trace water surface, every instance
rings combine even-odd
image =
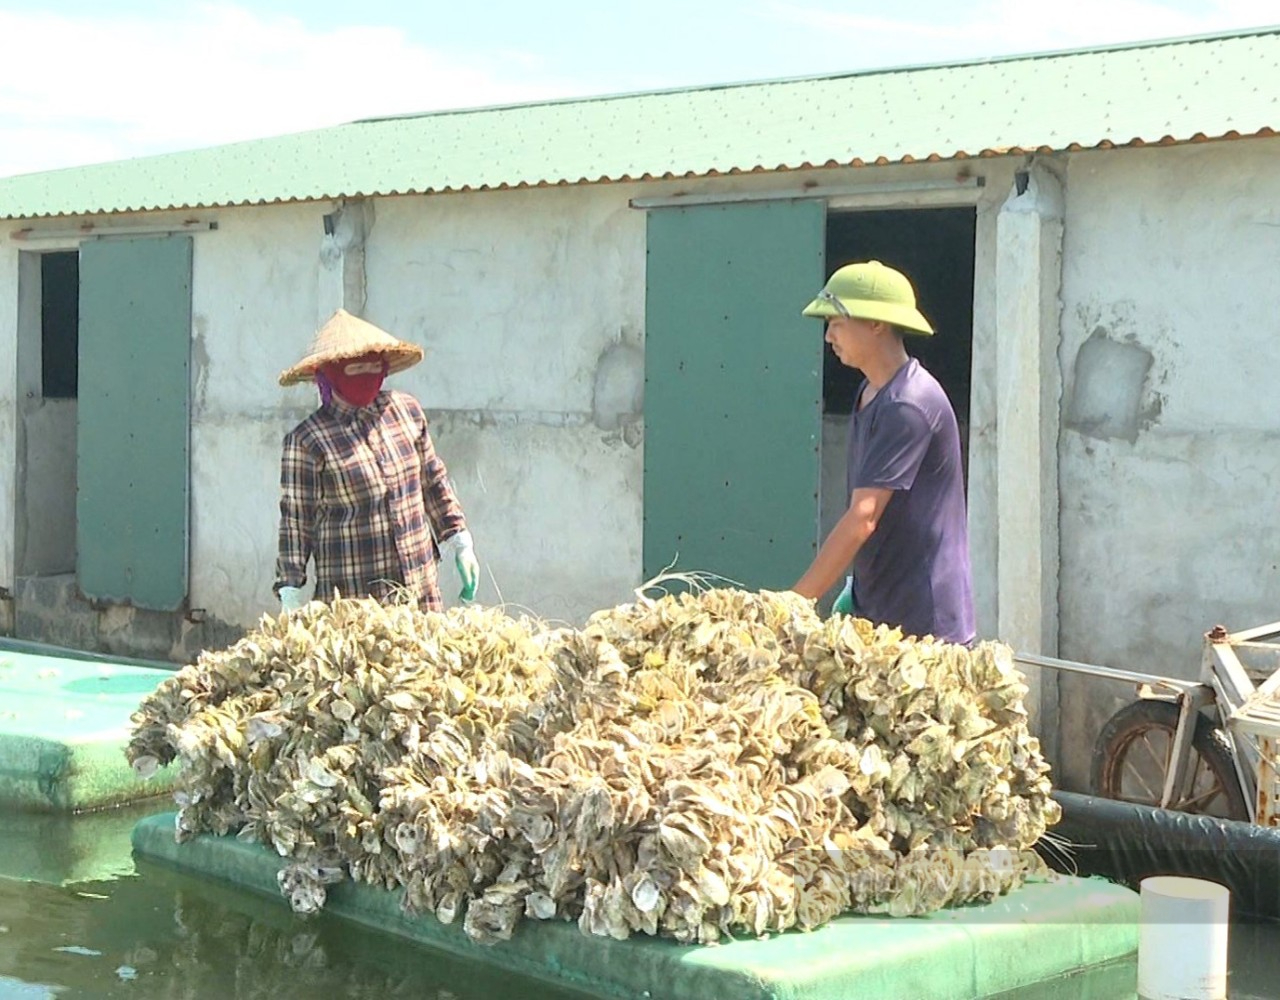
[[[0,816],[0,1000],[44,1000],[48,998],[128,998],[132,1000],[284,1000],[321,997],[348,1000],[488,1000],[519,997],[525,1000],[582,1000],[584,995],[532,982],[325,916],[305,921],[293,915],[286,905],[132,858],[128,835],[136,819],[154,807],[80,817]],[[1231,946],[1232,1000],[1270,1000],[1280,995],[1280,924],[1233,925]],[[1131,1000],[1136,994],[1136,960],[1001,997],[1005,1000]]]

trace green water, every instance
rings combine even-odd
[[[91,998],[248,1000],[252,998],[471,1000],[520,997],[529,1000],[582,1000],[581,994],[555,989],[400,941],[324,915],[312,920],[297,919],[286,905],[131,859],[129,833],[135,820],[156,807],[78,817],[0,816],[0,999]],[[1232,1000],[1261,1000],[1280,996],[1280,925],[1239,925],[1232,928]],[[1000,998],[1004,1000],[1128,1000],[1135,996],[1136,963],[1132,961]]]
[[[128,836],[134,822],[153,808],[79,817],[6,816],[0,820],[0,999],[91,998],[248,1000],[254,998],[469,1000],[522,997],[531,1000],[582,1000],[582,994],[546,987],[405,943],[323,915],[310,921],[298,918],[284,905],[132,859]],[[28,873],[17,870],[28,862],[36,865]]]

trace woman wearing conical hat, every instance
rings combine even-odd
[[[381,388],[386,375],[412,367],[423,358],[423,349],[393,337],[367,321],[340,310],[319,330],[306,357],[280,375],[281,386],[313,381],[320,392],[321,406],[283,438],[279,540],[275,588],[285,612],[301,606],[309,559],[315,562],[315,599],[370,596],[383,601],[410,594],[425,611],[442,609],[436,566],[442,550],[451,552],[463,583],[462,600],[473,599],[479,573],[472,540],[444,463],[436,454],[421,404],[410,394]]]

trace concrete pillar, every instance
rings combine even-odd
[[[996,219],[996,360],[997,548],[998,636],[1018,651],[1052,656],[1057,653],[1059,544],[1058,434],[1062,379],[1059,360],[1061,255],[1063,231],[1063,183],[1046,164],[1037,162],[1020,174]],[[1038,711],[1046,722],[1056,717],[1056,677],[1030,678],[1032,690],[1028,705],[1034,719]]]
[[[11,252],[16,282],[10,302],[16,305],[14,317],[16,324],[7,330],[3,342],[5,359],[13,364],[13,377],[4,380],[14,390],[5,392],[3,425],[6,463],[12,477],[6,485],[5,507],[13,516],[6,514],[5,523],[14,525],[4,543],[4,585],[16,589],[17,578],[29,570],[24,564],[29,524],[28,496],[27,423],[32,413],[40,404],[42,396],[42,258],[38,252]]]
[[[318,284],[317,327],[340,307],[355,315],[362,317],[367,298],[365,259],[365,242],[374,225],[373,203],[366,199],[351,199],[343,202],[324,218],[325,229],[321,244]]]
[[[997,584],[998,554],[997,466],[997,365],[1000,349],[996,319],[996,246],[997,218],[1004,199],[1005,181],[1003,170],[998,181],[988,178],[989,187],[979,205],[976,218],[971,391],[969,410],[968,468],[968,512],[970,555],[973,574],[974,606],[978,636],[997,639],[999,626]]]

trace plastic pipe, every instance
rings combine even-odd
[[[1101,875],[1138,889],[1143,878],[1159,875],[1178,875],[1214,881],[1229,888],[1232,918],[1243,915],[1280,919],[1280,829],[1086,796],[1055,790],[1051,795],[1063,808],[1063,819],[1052,831],[1072,844],[1069,857],[1042,842],[1039,847],[1047,863],[1068,874]]]
[[[1138,991],[1141,1000],[1227,1000],[1228,927],[1230,892],[1226,887],[1210,881],[1176,876],[1157,876],[1143,879],[1140,885],[1140,907]]]

